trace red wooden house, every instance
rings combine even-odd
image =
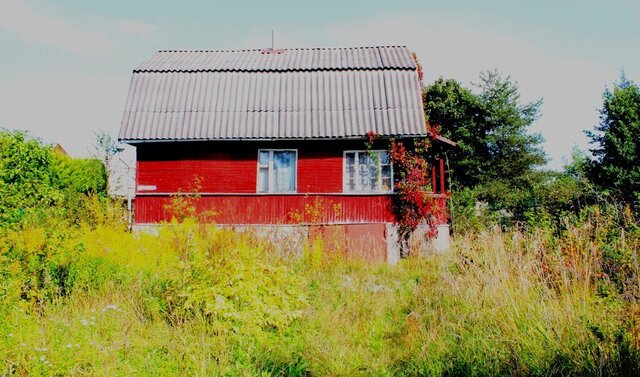
[[[268,50],[190,51],[160,51],[134,70],[119,137],[119,141],[136,146],[137,163],[134,225],[143,226],[169,220],[172,214],[167,205],[176,193],[192,194],[197,180],[198,211],[213,210],[217,224],[267,226],[286,226],[298,222],[327,226],[343,236],[355,253],[354,240],[366,240],[370,259],[394,260],[391,237],[395,220],[392,204],[394,172],[386,151],[390,138],[409,139],[427,135],[416,62],[406,47],[389,46],[358,48],[312,48]],[[445,204],[444,169],[441,163],[434,170],[434,198],[443,210],[438,212],[439,239],[448,240]],[[373,148],[376,159],[365,148],[366,134],[371,131],[379,135]]]

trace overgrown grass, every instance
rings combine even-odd
[[[2,285],[0,289],[0,368],[2,374],[35,375],[504,375],[627,375],[640,373],[640,314],[637,252],[640,248],[640,235],[636,223],[595,211],[558,233],[540,229],[527,232],[492,230],[456,237],[451,254],[414,256],[394,266],[376,265],[336,258],[319,258],[317,243],[313,253],[296,257],[249,232],[241,233],[188,222],[164,227],[156,234],[132,234],[121,228],[108,225],[86,228],[31,227],[22,231],[5,231],[0,238]]]

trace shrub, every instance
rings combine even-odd
[[[167,315],[172,322],[177,323],[199,316],[204,317],[221,332],[229,331],[250,333],[257,330],[284,329],[295,319],[300,317],[305,306],[306,299],[302,289],[303,279],[292,271],[291,267],[286,263],[268,258],[264,243],[248,233],[239,234],[232,230],[200,225],[188,221],[178,226],[170,226],[162,230],[160,236],[174,246],[179,258],[177,264],[168,274],[160,290],[168,310]]]

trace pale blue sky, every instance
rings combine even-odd
[[[531,1],[499,0],[469,1],[333,1],[205,1],[61,0],[56,2],[37,0],[0,0],[0,127],[26,130],[48,142],[59,142],[74,156],[88,156],[94,130],[101,129],[117,134],[132,69],[158,49],[200,49],[257,48],[269,46],[271,30],[275,30],[277,47],[317,47],[402,44],[417,52],[424,67],[427,82],[441,76],[458,79],[467,85],[477,80],[479,71],[496,68],[519,83],[524,100],[544,99],[541,118],[531,130],[543,133],[551,167],[561,167],[563,156],[568,156],[573,146],[588,148],[582,131],[597,124],[602,90],[619,76],[622,68],[632,80],[640,81],[640,0]]]

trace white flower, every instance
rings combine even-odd
[[[355,289],[352,278],[350,276],[346,275],[345,274],[344,279],[342,285],[343,288],[348,289],[353,291]]]
[[[81,322],[83,326],[87,326],[88,325],[88,321],[87,320],[83,318],[82,320],[81,318]]]

